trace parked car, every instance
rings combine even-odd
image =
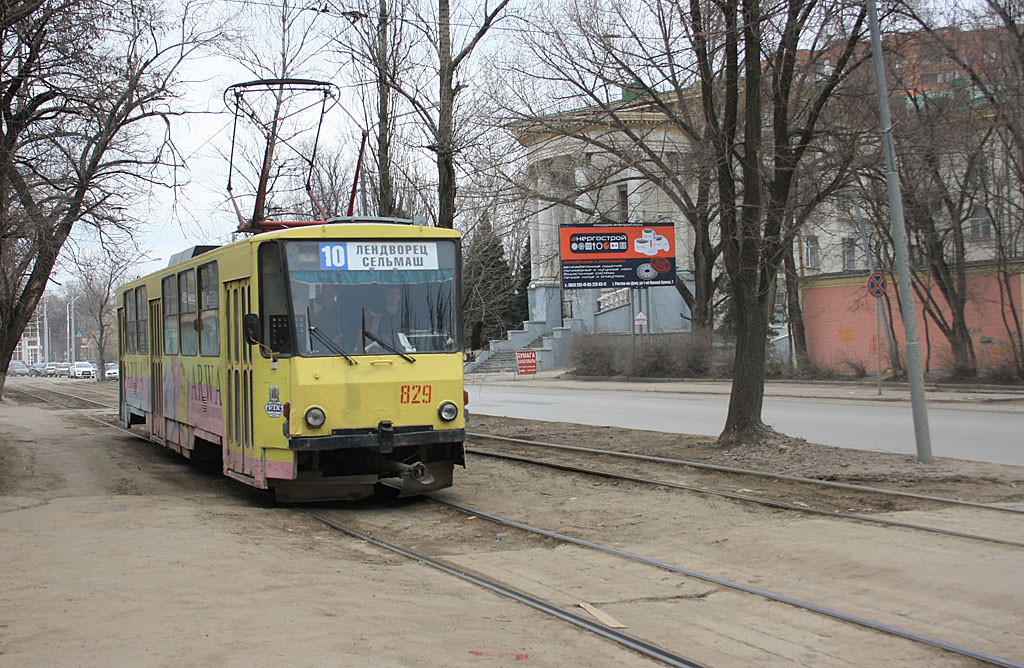
[[[57,363],[57,377],[68,377],[70,374],[71,364],[66,362],[62,363]]]
[[[20,361],[11,361],[8,367],[7,374],[10,376],[26,376],[30,375],[30,370],[28,366]]]
[[[105,367],[105,378],[108,380],[115,380],[119,378],[119,368],[117,363],[107,363]]]
[[[53,377],[57,377],[57,371],[58,363],[54,362],[48,362],[45,367],[44,376]]]
[[[70,377],[77,378],[95,378],[96,375],[94,366],[89,362],[75,362],[70,371]]]
[[[43,376],[45,371],[46,363],[44,362],[39,362],[34,364],[30,368],[29,376]]]

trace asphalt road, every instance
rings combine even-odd
[[[469,411],[488,415],[633,428],[701,435],[718,435],[723,427],[728,408],[728,396],[625,391],[544,389],[532,386],[519,388],[507,385],[466,384],[470,394]],[[908,454],[916,452],[910,404],[770,397],[765,399],[763,414],[764,421],[781,432],[813,442],[834,446]],[[1018,411],[980,410],[962,404],[954,408],[931,405],[928,414],[933,455],[1024,466],[1024,413]]]

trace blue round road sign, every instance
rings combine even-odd
[[[886,282],[885,278],[881,273],[875,272],[869,276],[868,283],[868,290],[870,294],[876,298],[880,298],[885,294],[886,288]]]

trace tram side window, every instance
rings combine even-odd
[[[263,329],[263,340],[275,353],[292,354],[293,350],[291,342],[291,326],[288,316],[287,282],[283,267],[280,242],[270,242],[259,245],[259,288],[260,310]],[[266,357],[266,351],[261,347],[260,352]]]
[[[185,355],[196,355],[198,339],[197,324],[197,302],[195,270],[191,269],[178,273],[178,306],[180,330],[180,354]]]
[[[199,292],[200,332],[199,351],[202,356],[219,356],[219,329],[218,306],[219,283],[218,278],[218,268],[215,261],[199,267]]]
[[[178,355],[178,297],[176,277],[173,275],[163,278],[162,284],[163,325],[164,355]]]
[[[126,353],[131,354],[136,354],[136,329],[137,325],[136,318],[136,302],[134,290],[127,290],[124,294],[125,316],[125,331]]]
[[[148,307],[147,290],[146,286],[141,286],[136,289],[137,319],[136,327],[137,349],[139,354],[148,354]]]

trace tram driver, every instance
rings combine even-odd
[[[320,293],[310,301],[310,325],[320,334],[335,344],[344,348],[342,325],[342,312],[337,293],[337,286],[330,283],[321,284]]]

